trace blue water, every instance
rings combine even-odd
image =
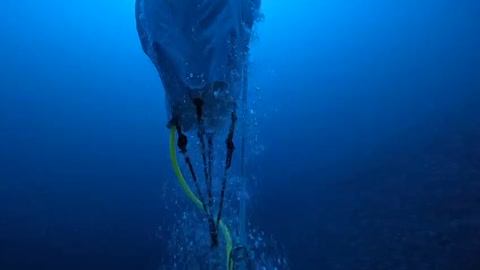
[[[480,105],[480,1],[362,1],[264,0],[261,7],[266,19],[256,26],[256,39],[252,46],[251,92],[256,94],[251,105],[257,126],[255,146],[249,148],[247,167],[250,195],[248,212],[252,227],[258,227],[282,246],[292,269],[398,270],[409,269],[461,270],[480,269]],[[133,0],[103,1],[23,1],[3,0],[0,9],[0,269],[70,269],[157,269],[170,257],[169,235],[160,229],[175,223],[189,203],[179,188],[170,165],[163,90],[155,69],[142,50],[136,33]],[[240,162],[237,150],[233,162]]]

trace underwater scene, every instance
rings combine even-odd
[[[3,0],[0,6],[0,270],[44,269],[49,270],[430,270],[480,270],[480,2],[471,0],[389,0],[385,1],[321,0],[121,0],[111,1],[75,0],[65,1]]]

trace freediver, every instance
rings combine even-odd
[[[168,126],[171,130],[171,155],[175,172],[186,194],[208,217],[212,248],[218,245],[218,235],[219,227],[223,232],[226,242],[228,269],[232,268],[229,259],[232,248],[230,234],[221,219],[228,169],[230,168],[234,149],[233,137],[236,123],[238,102],[241,98],[246,99],[246,73],[251,31],[259,11],[261,0],[136,0],[135,10],[137,30],[143,50],[154,65],[160,77],[165,93]],[[219,207],[217,215],[213,215],[212,174],[212,137],[230,123],[226,143],[227,151]],[[207,189],[206,198],[201,190],[187,150],[187,137],[184,132],[196,132],[200,142],[204,173]],[[191,191],[183,178],[176,162],[175,152],[172,148],[175,132],[178,134],[177,146],[184,157],[196,188],[196,195]]]

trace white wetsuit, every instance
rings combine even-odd
[[[195,106],[193,102],[193,98],[200,98],[203,102],[203,116],[206,129],[215,129],[222,123],[221,119],[227,118],[234,109],[236,100],[240,97],[242,70],[247,61],[251,29],[258,13],[261,0],[136,0],[136,15],[137,29],[143,49],[155,66],[161,78],[165,91],[166,96],[168,120],[175,120],[185,132],[194,128],[197,122]]]

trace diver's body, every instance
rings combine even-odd
[[[207,131],[213,132],[227,120],[234,109],[237,101],[240,97],[243,68],[246,64],[251,30],[260,5],[261,0],[136,0],[136,14],[137,28],[143,49],[154,64],[160,76],[166,95],[168,120],[173,121],[184,131],[197,128],[198,118],[197,109],[194,103],[194,99],[200,99],[202,103],[202,112],[203,122]]]
[[[192,201],[206,214],[209,226],[212,250],[219,245],[219,230],[223,233],[226,252],[226,267],[232,269],[233,260],[230,260],[232,248],[231,234],[222,219],[222,214],[227,178],[227,172],[230,168],[234,149],[233,137],[237,118],[236,113],[237,102],[246,86],[246,69],[251,31],[260,6],[260,0],[136,0],[136,15],[137,29],[143,49],[155,66],[159,74],[165,91],[168,119],[170,130],[170,153],[175,172],[183,189]],[[214,214],[212,188],[213,152],[213,136],[225,123],[229,123],[226,145],[227,150],[218,209]],[[187,136],[183,133],[196,129],[199,140],[207,192],[202,192],[190,158],[187,152]],[[193,193],[185,182],[177,163],[174,149],[175,131],[178,135],[177,146],[185,159],[197,192]]]

